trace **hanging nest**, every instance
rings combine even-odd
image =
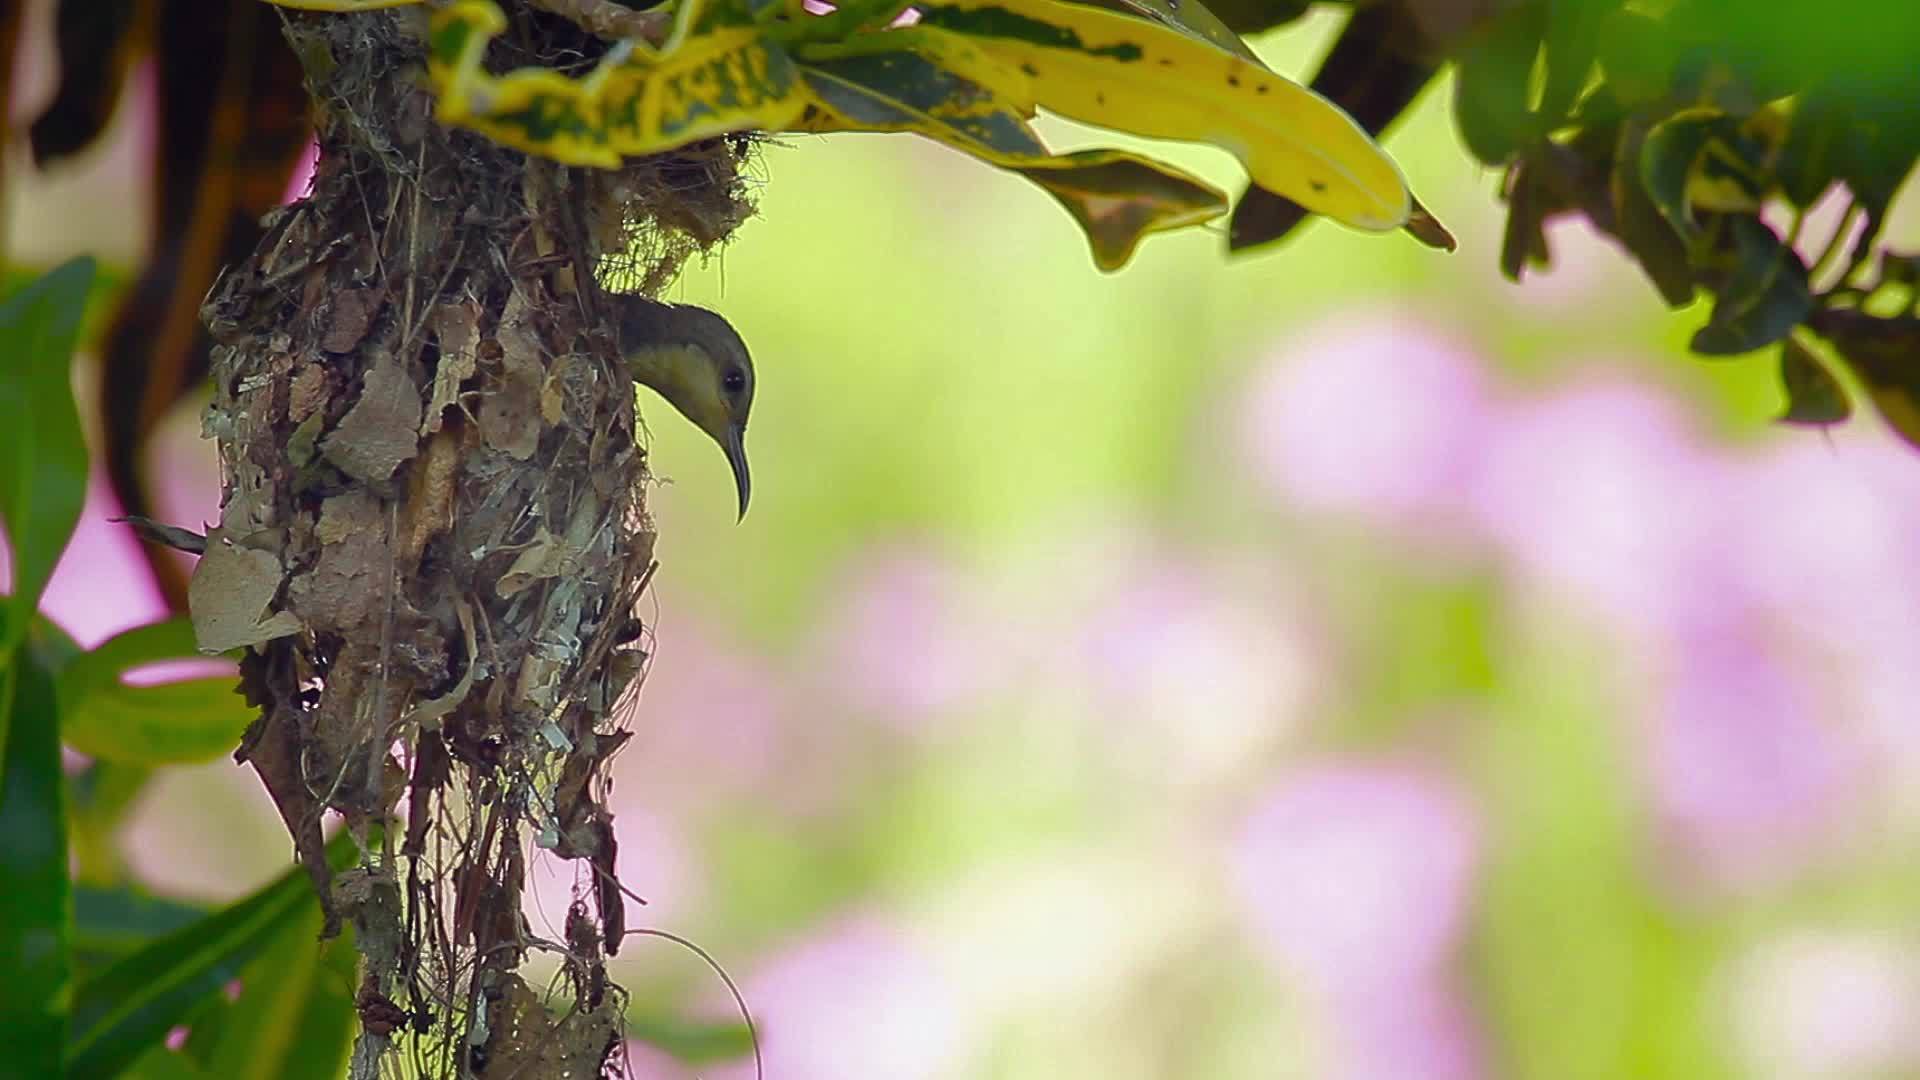
[[[611,171],[564,168],[434,123],[424,81],[424,16],[416,8],[345,16],[288,14],[284,25],[315,98],[321,155],[310,196],[269,216],[261,245],[217,283],[201,313],[216,343],[206,434],[217,440],[224,473],[222,513],[191,583],[191,609],[203,649],[243,648],[242,690],[260,711],[235,757],[254,766],[277,806],[322,902],[329,936],[350,922],[364,961],[353,1075],[587,1076],[611,1067],[625,999],[604,968],[626,934],[626,888],[617,879],[607,763],[628,739],[620,708],[647,662],[636,605],[653,568],[645,453],[636,439],[635,395],[608,333],[619,292],[657,293],[689,257],[715,249],[751,211],[740,174],[748,142],[730,136]],[[522,8],[489,62],[584,70],[606,45],[564,18]],[[578,868],[564,927],[544,937],[521,916],[531,845]],[[330,870],[321,829],[330,810],[362,841],[357,866]],[[536,994],[521,967],[538,952],[557,957],[561,977]]]

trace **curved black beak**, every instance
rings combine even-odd
[[[744,441],[745,432],[744,425],[729,425],[723,447],[735,479],[738,497],[739,516],[737,520],[743,520],[748,508],[751,489],[749,466]]]

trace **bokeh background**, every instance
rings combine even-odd
[[[759,361],[753,513],[736,526],[724,462],[676,416],[650,399],[661,566],[650,601],[654,656],[615,775],[622,878],[650,901],[638,920],[698,942],[734,975],[760,1024],[768,1076],[782,1080],[1746,1077],[1920,1077],[1920,458],[1869,415],[1831,433],[1772,426],[1781,404],[1769,358],[1703,363],[1682,349],[1702,310],[1669,315],[1624,257],[1577,227],[1554,231],[1556,269],[1516,287],[1498,277],[1496,182],[1457,147],[1442,86],[1388,143],[1421,197],[1463,241],[1455,256],[1318,224],[1273,255],[1227,260],[1219,233],[1152,238],[1126,272],[1097,274],[1071,221],[1035,188],[935,146],[891,135],[781,139],[757,164],[761,216],[675,290],[732,318]],[[142,882],[166,896],[216,902],[245,893],[284,867],[290,845],[252,773],[222,762],[164,772],[143,797],[123,846]],[[87,250],[124,269],[140,258],[146,83],[135,79],[110,141],[75,168],[34,178],[10,147],[9,260],[30,267]],[[53,615],[86,646],[161,613],[109,503],[98,493],[48,596]],[[732,999],[699,959],[665,941],[632,940],[616,965],[641,1014],[725,1020]],[[214,517],[218,476],[192,409],[169,427],[164,516],[190,524]],[[1333,28],[1321,17],[1255,42],[1279,71],[1305,71]],[[747,1062],[689,1067],[635,1043],[634,1076],[749,1078]],[[1159,144],[1155,152],[1232,188],[1241,181],[1223,154]],[[567,872],[551,865],[529,916],[547,926],[564,916]],[[15,109],[31,116],[52,85],[46,66],[25,72]],[[1920,244],[1920,217],[1907,197],[1888,237]],[[1084,146],[1086,132],[1054,122],[1049,137]]]

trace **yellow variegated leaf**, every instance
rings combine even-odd
[[[736,27],[696,34],[691,31],[703,5],[691,0],[680,8],[670,40],[657,51],[639,42],[621,42],[589,75],[576,81],[548,68],[525,68],[494,77],[480,66],[486,43],[506,26],[504,18],[491,0],[459,0],[434,14],[428,71],[437,89],[439,119],[483,133],[499,143],[569,164],[617,168],[623,156],[662,152],[714,134],[752,129],[783,130],[798,118],[810,101],[789,56],[753,27]]]
[[[1028,178],[1055,197],[1083,227],[1098,267],[1109,272],[1123,266],[1146,234],[1205,222],[1226,211],[1226,195],[1202,181],[1164,164],[1121,151],[1099,150],[1054,156],[1024,121],[1030,110],[955,72],[949,63],[969,50],[964,41],[941,41],[950,34],[892,32],[874,36],[916,48],[874,53],[857,46],[843,55],[803,62],[802,73],[818,105],[799,125],[812,131],[913,131]],[[994,75],[991,64],[974,69]]]
[[[992,56],[1020,68],[1042,106],[1081,121],[1146,136],[1212,143],[1236,154],[1257,183],[1314,211],[1361,229],[1386,232],[1405,225],[1411,210],[1409,191],[1396,165],[1345,112],[1311,91],[1244,58],[1155,23],[1098,8],[1049,0],[937,0],[917,4],[921,26],[965,34]]]

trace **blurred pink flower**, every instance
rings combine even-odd
[[[1440,327],[1401,316],[1349,312],[1322,322],[1280,347],[1246,394],[1242,423],[1245,445],[1261,480],[1277,498],[1306,508],[1351,513],[1401,525],[1446,525],[1457,521],[1459,496],[1469,483],[1489,416],[1488,392],[1477,356]]]
[[[115,634],[166,617],[166,608],[139,553],[138,542],[126,527],[107,520],[120,512],[105,484],[104,474],[96,470],[91,476],[85,502],[75,532],[53,571],[40,610],[87,649]],[[11,553],[0,543],[0,585],[12,590]]]
[[[1263,752],[1297,731],[1304,721],[1303,706],[1312,688],[1313,657],[1302,633],[1286,622],[1281,597],[1257,588],[1258,583],[1218,580],[1220,574],[1201,571],[1200,553],[1192,553],[1190,565],[1169,558],[1144,564],[1117,578],[1106,593],[1084,606],[1080,665],[1087,674],[1094,715],[1102,716],[1103,748],[1130,755],[1155,779],[1212,784],[1237,771],[1259,767]]]
[[[862,554],[849,581],[829,594],[838,599],[816,635],[825,656],[814,668],[837,697],[897,728],[911,728],[980,694],[1003,675],[1009,656],[994,647],[996,636],[978,599],[982,591],[955,567],[929,552],[903,549]]]
[[[1486,462],[1469,498],[1481,530],[1504,552],[1525,583],[1550,594],[1562,594],[1631,635],[1659,637],[1672,627],[1718,620],[1724,605],[1719,570],[1727,546],[1738,541],[1723,534],[1716,509],[1728,486],[1725,463],[1710,454],[1673,399],[1638,383],[1609,377],[1562,390],[1542,400],[1513,405],[1489,430]]]
[[[741,986],[760,1030],[767,1077],[783,1080],[845,1080],[856,1077],[913,1080],[957,1074],[953,1064],[969,1051],[971,1022],[958,996],[932,960],[902,930],[875,916],[851,917],[764,960]],[[708,1074],[720,1080],[749,1080],[754,1074],[750,1059]]]
[[[1733,626],[1724,631],[1680,640],[1670,656],[1671,670],[1658,679],[1645,744],[1656,819],[1676,872],[1723,886],[1742,887],[1769,883],[1794,870],[1818,841],[1832,837],[1836,810],[1859,775],[1861,747],[1819,712],[1814,691],[1786,657]]]
[[[774,673],[738,643],[724,642],[715,632],[682,613],[650,628],[659,636],[646,642],[656,652],[626,723],[635,736],[613,761],[614,791],[633,791],[651,807],[703,807],[725,801],[733,794],[761,785],[781,770],[785,711],[783,694]]]
[[[1452,783],[1409,765],[1354,762],[1322,764],[1293,775],[1256,806],[1241,828],[1235,863],[1236,889],[1259,946],[1275,967],[1299,980],[1329,1020],[1333,1075],[1350,1080],[1386,1080],[1399,1077],[1464,1078],[1479,1074],[1477,1037],[1451,983],[1450,961],[1465,928],[1477,876],[1481,835],[1474,813]]]

